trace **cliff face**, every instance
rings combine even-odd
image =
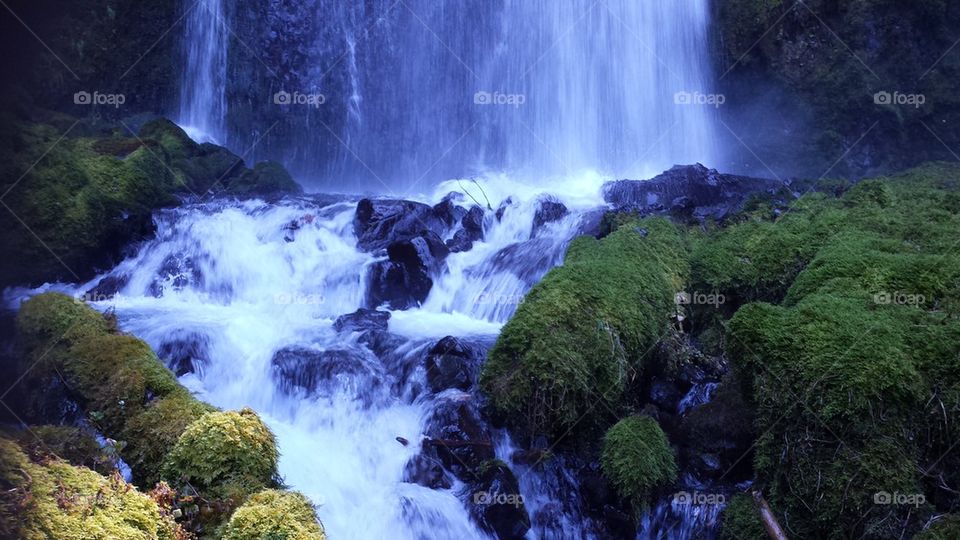
[[[960,76],[960,53],[955,46],[959,38],[960,6],[943,0],[924,0],[908,3],[891,0],[732,0],[714,3],[715,59],[721,92],[726,93],[725,121],[743,140],[738,156],[727,170],[765,170],[762,160],[778,174],[856,176],[904,168],[931,159],[954,159],[960,143]]]

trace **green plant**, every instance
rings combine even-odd
[[[621,497],[629,500],[637,508],[643,507],[653,490],[675,480],[678,470],[674,455],[666,436],[655,420],[646,416],[633,416],[621,420],[608,430],[604,438],[601,462],[604,475],[609,479]]]

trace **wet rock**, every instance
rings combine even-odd
[[[477,206],[473,206],[460,220],[461,228],[457,230],[452,239],[447,241],[447,245],[451,252],[460,252],[472,249],[473,243],[483,239],[484,235],[483,229],[484,213],[481,207]]]
[[[437,343],[429,352],[425,360],[428,384],[433,392],[439,392],[449,388],[468,390],[475,384],[479,371],[480,361],[474,349],[465,344],[455,337],[447,336]]]
[[[404,470],[403,481],[418,484],[433,489],[449,489],[452,483],[439,460],[421,453],[413,457],[406,465]]]
[[[167,289],[178,291],[193,283],[197,283],[201,280],[202,274],[190,256],[182,254],[170,254],[163,262],[150,286],[151,295],[158,298],[162,297]]]
[[[722,476],[727,480],[734,481],[750,478],[751,472],[751,458],[742,459],[752,446],[755,435],[752,410],[740,393],[738,386],[732,376],[723,380],[713,393],[710,402],[693,408],[681,420],[679,441],[682,461],[702,478],[718,478]]]
[[[495,213],[495,216],[498,222],[502,220],[504,215],[508,208],[510,208],[516,205],[512,198],[513,197],[509,197],[501,202]]]
[[[530,528],[531,524],[516,477],[504,462],[492,461],[484,464],[478,481],[472,485],[468,503],[472,515],[483,528],[502,540],[522,539]]]
[[[297,347],[288,347],[276,352],[271,361],[272,369],[281,389],[289,393],[301,391],[310,395],[328,397],[342,391],[352,395],[368,405],[382,397],[385,384],[385,376],[379,363],[358,351],[346,350],[319,350]]]
[[[791,199],[792,195],[785,183],[779,181],[719,173],[700,164],[682,166],[676,166],[652,179],[644,181],[620,180],[604,184],[604,199],[619,211],[636,211],[642,214],[662,213],[686,220],[701,221],[707,219],[721,220],[740,209],[745,201],[753,194],[764,194]]]
[[[386,304],[395,309],[408,309],[422,303],[428,295],[433,284],[433,276],[441,271],[449,250],[436,234],[428,231],[424,235],[390,244],[387,249],[388,260],[378,262],[372,266],[368,275],[367,306],[374,307]]]
[[[337,318],[333,325],[334,329],[338,332],[355,332],[386,331],[391,314],[389,312],[366,309],[362,308],[353,313],[344,315]]]
[[[681,388],[675,380],[658,378],[653,380],[650,390],[650,401],[663,410],[672,411],[676,410],[685,393],[685,389]]]
[[[559,264],[564,250],[555,249],[553,243],[545,239],[533,239],[528,241],[512,244],[502,249],[493,256],[493,264],[499,269],[509,270],[519,279],[532,286],[551,268]]]
[[[462,199],[462,195],[455,193],[450,193],[439,203],[432,208],[434,215],[443,222],[446,227],[452,227],[462,219],[468,211],[462,207],[457,205],[456,201]]]
[[[538,207],[534,216],[531,234],[531,238],[535,237],[545,224],[560,220],[569,214],[567,207],[562,203],[552,197],[546,197],[538,201]]]
[[[157,355],[178,377],[188,373],[194,373],[202,370],[209,360],[209,337],[199,333],[188,333],[181,336],[172,336],[170,340],[163,342],[157,350]]]
[[[394,243],[415,238],[431,232],[437,235],[442,234],[446,227],[443,221],[434,212],[430,206],[417,202],[401,200],[371,199],[362,199],[358,204],[354,220],[354,230],[358,240],[358,247],[363,250],[372,251],[383,249]]]
[[[442,398],[426,424],[425,434],[428,438],[423,443],[424,453],[439,460],[451,472],[462,480],[467,481],[477,478],[479,468],[482,463],[495,457],[491,434],[486,424],[482,419],[469,395],[461,395]]]
[[[96,286],[87,291],[81,299],[88,302],[95,302],[109,300],[115,297],[119,292],[123,288],[129,283],[130,276],[123,274],[117,275],[112,274],[105,277],[98,282]]]

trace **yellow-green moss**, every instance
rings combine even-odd
[[[221,499],[240,500],[251,493],[277,485],[277,469],[278,455],[275,439],[269,429],[251,409],[246,408],[238,412],[211,412],[189,425],[165,458],[161,473],[162,477],[174,486],[190,486],[210,497]]]
[[[175,523],[163,513],[157,503],[123,480],[118,473],[105,477],[84,467],[76,467],[55,458],[36,463],[29,461],[16,445],[7,440],[0,439],[0,454],[5,455],[0,463],[5,469],[2,474],[5,484],[8,480],[14,487],[6,492],[3,497],[16,497],[15,516],[4,515],[1,520],[15,519],[15,524],[10,528],[23,540],[112,540],[116,539],[171,540],[178,538],[178,529]],[[12,509],[4,505],[4,512]]]
[[[262,540],[268,538],[272,540],[322,540],[326,538],[323,528],[317,520],[314,508],[303,494],[273,490],[265,490],[253,495],[239,508],[234,513],[223,532],[222,540]]]

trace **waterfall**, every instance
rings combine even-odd
[[[200,0],[184,3],[186,9],[182,79],[180,87],[178,122],[193,139],[205,142],[225,143],[227,139],[225,128],[227,107],[226,102],[228,32],[225,20],[225,12],[222,0]]]
[[[399,194],[421,193],[425,185],[464,175],[506,172],[532,183],[592,170],[610,177],[647,177],[680,163],[718,164],[720,157],[714,120],[721,97],[715,96],[708,62],[708,0],[464,0],[454,3],[431,0],[344,2],[337,0],[316,0],[267,8],[240,1],[236,35],[249,46],[231,49],[231,65],[244,71],[228,84],[231,107],[229,137],[245,148],[256,144],[258,154],[286,163],[300,179],[319,190],[359,191],[388,189]],[[322,106],[275,105],[270,98],[278,90],[300,95],[323,94]],[[257,137],[276,122],[280,124],[263,141]]]

